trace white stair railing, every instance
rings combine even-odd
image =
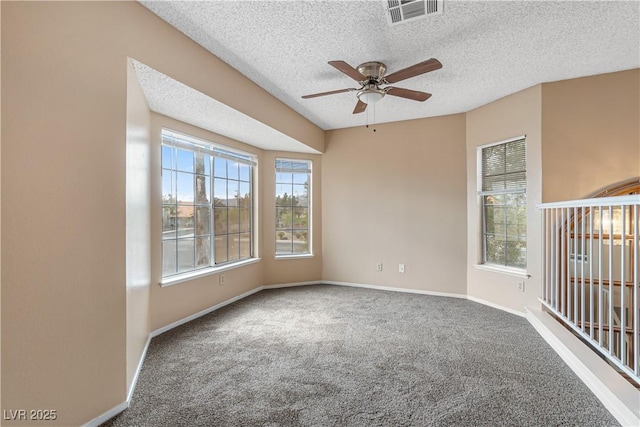
[[[640,264],[640,195],[627,196],[599,198],[543,204],[538,207],[542,210],[543,230],[543,277],[541,293],[541,302],[557,319],[566,324],[640,386]]]

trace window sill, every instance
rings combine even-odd
[[[216,274],[255,263],[259,262],[261,258],[252,258],[250,259],[244,260],[237,262],[220,266],[201,269],[164,278],[163,278],[159,284],[162,287],[166,287],[194,279]]]
[[[303,259],[314,258],[314,254],[300,254],[298,255],[277,255],[275,256],[275,260],[284,260],[299,259]]]
[[[522,269],[508,267],[496,265],[488,264],[473,264],[476,269],[495,272],[522,278],[530,278],[531,276],[526,270]]]

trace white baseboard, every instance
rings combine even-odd
[[[335,281],[322,281],[321,283],[333,285],[355,287],[379,290],[419,294],[426,295],[447,297],[465,299],[513,314],[524,318],[526,314],[497,304],[464,294],[457,294],[423,290],[419,290],[408,288],[399,288],[376,285],[352,283]]]
[[[128,407],[132,398],[138,378],[144,362],[146,355],[148,349],[152,338],[150,333],[147,339],[138,364],[131,384],[128,393],[126,402]]]
[[[215,305],[206,309],[196,313],[188,316],[163,327],[157,329],[151,332],[151,338],[155,337],[174,328],[196,319],[212,312],[232,303],[249,296],[262,290],[264,288],[261,286]]]
[[[107,421],[118,414],[127,409],[129,405],[129,401],[125,401],[117,405],[111,409],[107,411],[101,415],[95,418],[83,425],[83,427],[96,427]]]
[[[595,353],[570,332],[548,314],[539,310],[527,308],[526,318],[536,330],[602,403],[611,414],[624,426],[640,426],[640,392]]]
[[[85,424],[84,427],[96,427],[125,410],[129,407],[139,376],[152,337],[150,333],[143,350],[132,381],[128,391],[126,400],[108,411]]]
[[[379,285],[362,284],[346,282],[332,281],[323,281],[319,283],[325,284],[341,286],[363,288],[387,291],[409,293],[426,295],[459,298],[465,299],[467,297],[462,294],[447,293],[432,291],[411,289],[409,288],[401,288],[381,286]]]
[[[466,298],[471,301],[491,307],[497,309],[516,315],[525,318],[526,314],[522,312],[505,307],[491,302],[467,295]]]
[[[308,281],[306,282],[299,282],[280,284],[265,285],[261,287],[261,290],[266,289],[275,289],[292,287],[303,286],[312,285],[316,285],[325,283],[326,282],[318,281]]]

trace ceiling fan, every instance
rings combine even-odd
[[[349,88],[301,96],[305,99],[353,91],[357,91],[358,101],[354,109],[353,114],[365,112],[367,105],[377,102],[386,95],[390,95],[422,102],[431,97],[430,93],[389,86],[381,87],[383,85],[391,84],[422,74],[442,68],[442,64],[436,59],[432,58],[385,76],[387,68],[385,64],[376,61],[366,62],[354,68],[344,61],[329,61],[328,64],[360,83],[360,88]]]

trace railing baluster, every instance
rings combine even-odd
[[[559,258],[559,236],[557,232],[558,224],[558,210],[555,208],[552,209],[554,219],[552,225],[552,233],[554,252],[552,255],[552,259],[551,263],[552,267],[552,280],[554,292],[553,294],[554,300],[554,308],[556,312],[558,311],[559,297],[559,287],[558,278],[559,270],[557,261]]]
[[[579,322],[578,317],[578,255],[577,251],[578,247],[577,241],[578,233],[577,224],[578,218],[578,208],[574,206],[573,211],[573,237],[572,241],[573,245],[574,262],[573,273],[573,305],[572,309],[573,313],[573,321],[577,326]]]
[[[542,255],[542,262],[544,274],[542,278],[543,281],[542,286],[542,299],[548,302],[548,282],[547,277],[548,265],[546,255],[548,251],[545,248],[545,246],[548,242],[545,240],[548,239],[547,231],[548,233],[547,218],[547,212],[545,211],[542,216],[542,220],[541,220],[543,236]]]
[[[613,214],[613,206],[609,205],[608,209],[609,217],[609,248],[608,261],[609,283],[608,287],[609,291],[608,296],[608,302],[609,314],[608,318],[609,334],[609,354],[615,357],[613,350],[614,333],[613,312],[613,302],[614,298],[613,285]]]
[[[545,235],[551,240],[543,246],[545,249],[545,261],[547,268],[545,272],[546,276],[548,293],[547,291],[548,302],[553,301],[553,284],[552,280],[553,274],[553,266],[552,262],[553,258],[551,243],[553,240],[553,228],[554,224],[551,215],[551,211],[547,210],[545,213],[545,217],[547,218],[547,231]]]
[[[640,357],[640,325],[638,319],[640,316],[640,301],[638,301],[638,295],[640,292],[640,273],[637,272],[640,267],[638,264],[638,258],[640,258],[640,223],[640,205],[633,206],[633,306],[633,352],[634,366],[633,371],[636,375],[636,377],[640,377],[640,361],[638,360]]]
[[[566,251],[567,263],[566,274],[567,294],[566,298],[567,306],[567,317],[570,322],[573,312],[573,305],[572,298],[573,296],[571,282],[570,250],[571,245],[570,230],[571,212],[571,208],[567,208],[566,217],[566,226],[565,230],[566,238]]]
[[[547,297],[545,301],[553,306],[553,284],[551,280],[553,273],[553,266],[551,262],[553,259],[553,248],[551,245],[553,241],[553,219],[551,210],[545,210],[544,212],[546,220],[546,225],[545,238],[549,238],[549,241],[543,243],[543,257],[546,270],[544,272],[545,287],[547,288]]]
[[[593,224],[593,218],[594,208],[592,207],[589,212],[589,233],[590,237],[589,256],[588,260],[589,264],[589,316],[590,330],[589,334],[592,341],[594,337],[594,324],[593,293],[593,231],[594,233]]]
[[[603,341],[604,303],[603,298],[604,294],[603,277],[603,270],[602,266],[603,262],[603,242],[604,238],[603,233],[603,207],[599,207],[599,237],[598,241],[599,247],[599,266],[598,270],[599,274],[598,299],[598,314],[599,318],[598,325],[598,339],[600,347],[603,347]]]
[[[626,262],[625,255],[626,236],[625,219],[626,221],[625,214],[626,211],[625,206],[620,205],[621,213],[621,244],[620,267],[620,281],[621,285],[620,290],[620,320],[621,324],[620,341],[620,358],[622,363],[626,365],[626,349],[625,347],[626,335],[625,292],[626,294],[625,275]]]
[[[584,291],[585,287],[585,282],[584,267],[586,258],[585,247],[585,210],[583,206],[580,210],[581,214],[580,218],[581,228],[581,236],[580,240],[581,248],[581,274],[580,295],[581,311],[580,316],[581,324],[581,328],[584,332],[585,328],[585,295]]]
[[[565,265],[569,263],[565,255],[565,235],[564,231],[565,215],[565,208],[562,208],[561,211],[560,233],[561,237],[561,261],[560,268],[561,266],[560,286],[561,308],[560,312],[564,315],[566,315],[565,300],[565,280],[566,276],[565,271]]]

